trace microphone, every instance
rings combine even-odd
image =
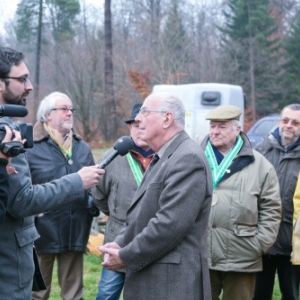
[[[0,117],[6,116],[11,117],[23,117],[27,116],[28,112],[27,108],[23,106],[19,105],[13,105],[7,104],[9,105],[0,105]]]
[[[134,147],[134,143],[132,139],[128,136],[123,136],[116,141],[113,147],[114,149],[114,150],[105,160],[100,163],[99,168],[103,169],[114,159],[119,155],[123,156],[127,154],[131,148],[132,149]]]

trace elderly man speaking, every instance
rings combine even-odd
[[[239,107],[229,106],[220,106],[210,112],[206,118],[210,123],[209,135],[205,138],[201,145],[204,150],[212,172],[213,180],[213,190],[212,205],[210,215],[208,242],[209,252],[209,261],[212,295],[212,300],[217,300],[223,289],[223,300],[251,300],[253,295],[256,271],[262,271],[262,256],[272,245],[276,238],[280,221],[281,209],[278,180],[273,166],[260,154],[251,148],[250,143],[238,124],[241,113]]]

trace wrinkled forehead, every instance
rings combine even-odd
[[[281,118],[287,118],[296,120],[300,121],[300,110],[293,110],[289,108],[287,108],[283,110],[281,114]]]
[[[144,108],[148,108],[155,109],[159,107],[160,103],[160,98],[154,94],[149,96],[145,99],[145,100],[142,106]]]
[[[210,124],[212,125],[219,126],[223,125],[224,126],[232,125],[232,120],[210,120]]]

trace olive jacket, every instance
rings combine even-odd
[[[241,149],[232,162],[218,184],[214,192],[214,196],[217,200],[217,203],[211,207],[210,219],[209,224],[210,226],[208,238],[209,252],[209,261],[210,269],[228,272],[256,272],[262,270],[262,255],[268,251],[275,241],[278,231],[281,215],[281,206],[278,180],[273,166],[260,154],[251,148],[250,143],[245,135],[241,133],[244,142]],[[204,150],[208,140],[208,137],[201,143]]]

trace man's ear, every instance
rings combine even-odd
[[[167,113],[163,120],[164,126],[165,127],[167,128],[168,127],[173,123],[173,115],[171,113]]]
[[[241,129],[241,125],[238,125],[237,128],[238,135],[240,133],[242,128]]]
[[[47,113],[46,112],[45,116],[47,120],[47,122],[52,120],[51,112]]]

